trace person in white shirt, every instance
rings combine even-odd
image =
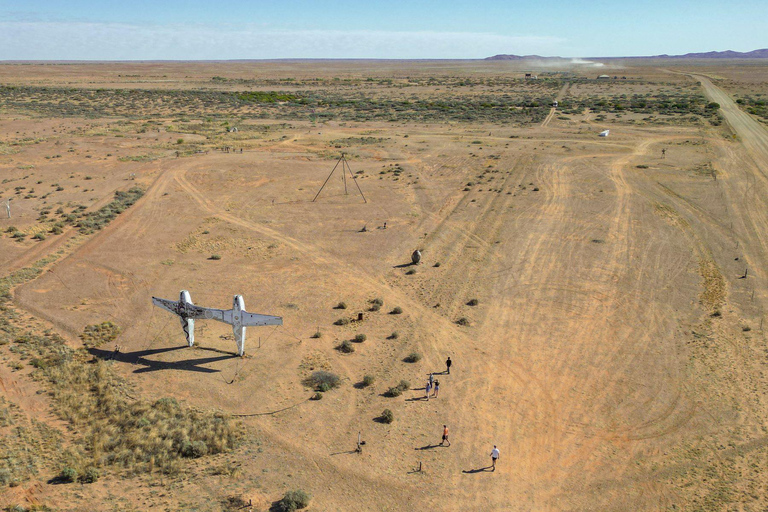
[[[495,471],[495,469],[496,463],[500,455],[500,453],[496,445],[494,445],[494,447],[491,453],[492,461],[492,470]]]

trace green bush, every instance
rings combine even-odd
[[[41,232],[37,233],[32,237],[32,238],[36,240],[41,240],[41,241],[46,239],[45,234]]]
[[[209,257],[209,260],[221,260],[221,255],[217,254],[214,254]]]
[[[347,306],[345,302],[340,302],[333,308],[336,309],[347,309]]]
[[[354,341],[358,343],[361,343],[367,340],[367,336],[364,334],[356,334],[353,340]]]
[[[371,375],[365,375],[363,378],[362,383],[362,387],[367,387],[371,385],[372,385],[375,380],[375,378]]]
[[[188,458],[198,458],[204,456],[208,454],[208,448],[204,441],[200,440],[196,440],[198,441],[186,442],[181,446],[181,456]]]
[[[469,320],[465,317],[461,317],[455,322],[459,325],[464,326],[469,326],[470,324]]]
[[[294,512],[300,509],[306,508],[309,504],[311,496],[302,490],[287,491],[283,498],[277,502],[276,509],[280,512]]]
[[[334,325],[345,326],[343,325],[348,325],[350,322],[351,321],[347,318],[338,318],[334,323]]]
[[[396,397],[401,395],[405,391],[410,390],[410,383],[405,380],[401,380],[397,385],[388,389],[384,394],[385,396],[390,397]]]
[[[68,467],[64,467],[61,471],[58,477],[60,481],[65,482],[71,483],[76,481],[77,477],[77,472],[74,468]]]
[[[85,469],[83,474],[79,476],[79,483],[93,483],[97,481],[100,475],[98,469],[92,466]]]
[[[318,339],[322,337],[322,333],[320,331],[316,331],[311,337],[311,338],[316,339]]]
[[[397,306],[391,310],[390,314],[397,315],[402,314],[403,311],[401,307]]]
[[[341,352],[344,353],[351,353],[355,351],[355,349],[353,345],[348,341],[350,340],[345,340],[335,348]]]
[[[379,419],[382,423],[386,423],[388,424],[392,423],[394,419],[394,415],[390,409],[384,409]]]
[[[324,392],[337,387],[340,385],[340,377],[333,373],[323,370],[313,371],[313,373],[303,381],[304,385],[311,387],[319,391]]]
[[[478,301],[476,298],[473,298],[466,303],[466,305],[471,306],[477,306],[479,302]]]
[[[393,331],[388,337],[388,339],[397,339],[399,338],[399,334],[397,331]]]
[[[397,397],[401,395],[402,394],[402,390],[401,390],[397,387],[391,387],[383,394],[387,397]]]
[[[421,358],[420,354],[415,352],[411,352],[404,360],[405,362],[412,363],[418,362]]]

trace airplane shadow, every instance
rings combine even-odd
[[[202,367],[201,365],[223,360],[240,357],[232,353],[223,353],[227,355],[192,359],[172,362],[158,361],[147,358],[148,356],[183,349],[189,348],[186,346],[144,350],[129,352],[118,352],[93,348],[88,349],[88,352],[96,358],[104,360],[113,360],[125,363],[142,365],[144,367],[134,370],[134,373],[142,373],[163,370],[177,370],[206,373],[216,373],[221,370]],[[213,349],[214,352],[221,352]]]

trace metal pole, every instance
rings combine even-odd
[[[345,195],[348,195],[346,178],[346,174],[344,171],[344,164],[346,163],[346,159],[344,157],[344,153],[342,153],[340,160],[343,161],[342,166],[342,171],[344,186],[345,191]]]
[[[347,169],[354,182],[355,183],[357,188],[360,193],[362,198],[364,199],[364,203],[368,204],[367,203],[367,200],[364,195],[357,181],[352,173],[348,163],[345,158],[345,164],[346,162]]]
[[[312,202],[316,202],[315,201],[335,171],[338,165],[341,161],[343,157],[343,154],[342,156],[337,162],[333,169],[329,175],[312,201]]]

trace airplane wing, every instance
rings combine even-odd
[[[242,326],[254,326],[277,325],[283,325],[282,317],[273,316],[249,313],[247,312],[242,312]]]
[[[179,302],[166,299],[156,298],[158,297],[152,297],[152,301],[153,305],[157,306],[170,312],[174,314],[178,314],[179,308]]]
[[[213,308],[206,308],[187,303],[152,297],[153,304],[181,317],[191,319],[213,319],[227,323],[231,323],[231,310],[227,311]]]

